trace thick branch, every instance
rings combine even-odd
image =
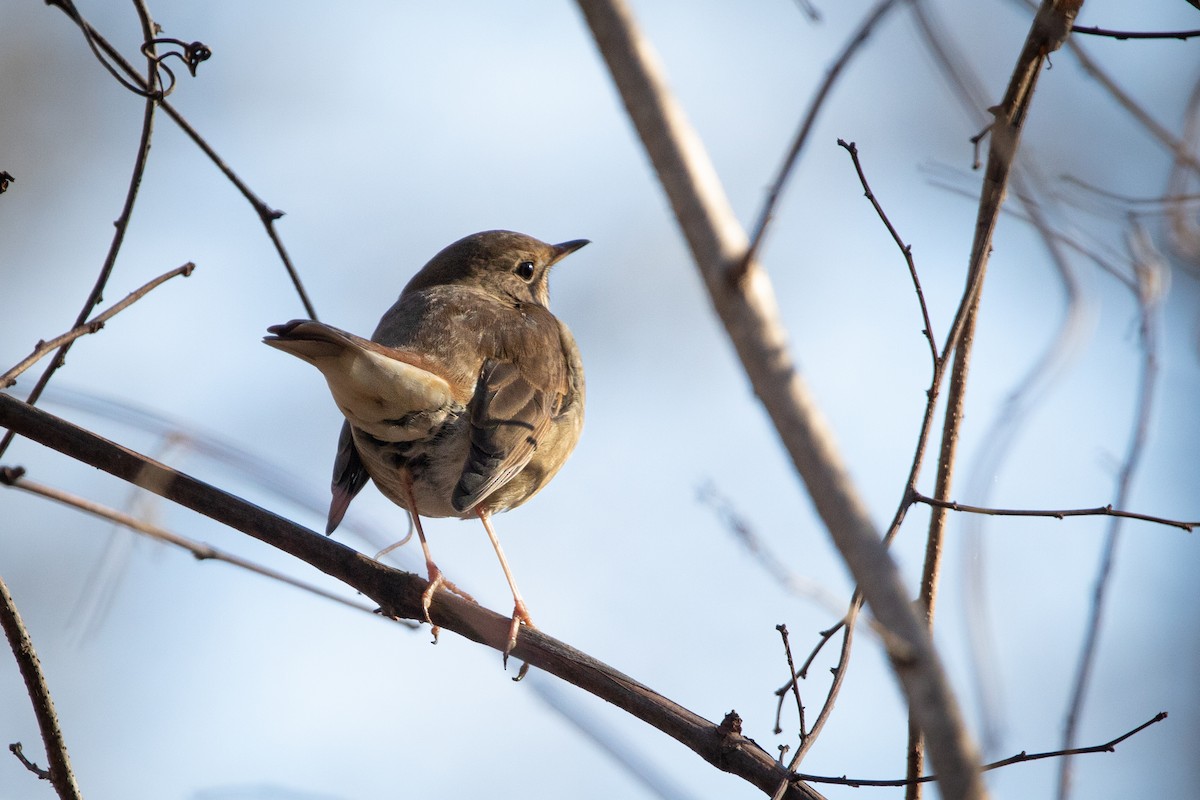
[[[735,217],[701,141],[667,87],[663,71],[649,42],[642,37],[628,11],[619,0],[579,0],[580,6],[667,195],[714,303],[754,388],[773,421],[822,518],[878,619],[891,632],[889,655],[912,708],[930,741],[930,751],[941,776],[945,798],[983,797],[978,755],[964,729],[962,718],[928,634],[913,611],[897,569],[850,480],[827,425],[792,360],[769,278],[753,260],[738,281],[730,280],[731,271],[739,268],[748,247],[747,235]]]
[[[423,621],[421,595],[427,582],[417,575],[393,569],[328,538],[33,407],[0,392],[0,426],[198,512],[293,555],[369,597],[388,615]],[[786,770],[754,742],[726,726],[718,726],[608,666],[535,629],[523,629],[512,655],[610,702],[686,745],[715,767],[739,776],[769,793],[787,778]],[[435,594],[430,613],[436,625],[502,652],[507,644],[510,619],[441,590]],[[822,796],[803,783],[794,783],[787,796],[796,800],[818,800]]]

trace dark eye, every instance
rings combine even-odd
[[[522,261],[517,266],[514,271],[517,276],[526,281],[532,280],[535,270],[535,264],[531,261]]]

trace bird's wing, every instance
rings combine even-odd
[[[510,480],[527,465],[549,427],[565,387],[565,368],[560,359],[546,359],[543,354],[539,370],[533,374],[519,362],[489,359],[484,362],[474,397],[470,404],[470,449],[461,477],[453,492],[452,505],[460,512],[466,512]]]
[[[354,442],[349,422],[344,422],[341,431],[333,471],[333,478],[331,484],[332,497],[328,517],[326,535],[332,534],[340,523],[351,501],[365,485],[369,477]]]

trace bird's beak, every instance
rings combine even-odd
[[[553,251],[553,257],[549,264],[554,264],[590,243],[590,240],[584,239],[578,239],[565,242],[551,246]]]

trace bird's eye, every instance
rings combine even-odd
[[[516,267],[514,271],[517,276],[526,281],[532,280],[535,272],[535,264],[531,261],[521,261]]]

